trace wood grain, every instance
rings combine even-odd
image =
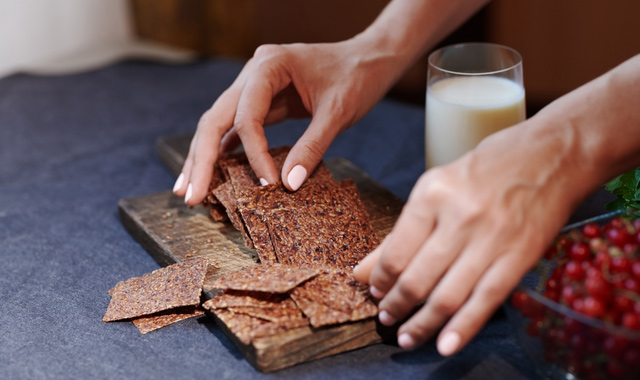
[[[218,291],[210,285],[217,279],[247,266],[257,265],[258,257],[255,251],[245,247],[240,233],[229,224],[218,223],[211,220],[204,209],[200,207],[189,208],[169,191],[120,200],[118,205],[123,224],[136,240],[163,266],[189,259],[208,257],[213,263],[208,270],[203,289],[206,297],[211,299]],[[269,372],[312,360],[381,342],[386,335],[396,335],[391,331],[377,324],[375,318],[323,328],[304,327],[288,331],[284,333],[254,340],[250,345],[242,344],[221,321],[211,314],[223,331],[243,353],[247,360],[260,371]],[[345,159],[333,159],[326,162],[327,166],[336,179],[352,178],[358,187],[362,200],[370,215],[372,226],[381,239],[389,232],[402,208],[403,202]],[[181,169],[190,136],[160,138],[157,142],[158,152],[168,167],[175,175]]]

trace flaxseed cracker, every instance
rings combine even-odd
[[[203,303],[203,307],[208,310],[226,309],[237,314],[244,314],[278,323],[284,326],[292,326],[296,327],[306,323],[298,319],[306,319],[288,294],[279,294],[259,292],[248,292],[228,290]]]
[[[177,263],[154,271],[140,277],[136,277],[118,283],[111,291],[111,300],[103,318],[104,322],[133,318],[179,307],[199,305],[202,288],[208,264],[208,259],[202,258]]]
[[[268,264],[278,262],[266,221],[266,215],[274,209],[289,208],[304,210],[307,206],[318,203],[325,204],[333,202],[331,188],[335,186],[335,182],[324,165],[318,166],[325,169],[327,174],[323,177],[322,181],[308,181],[296,192],[289,191],[280,182],[273,184],[247,189],[241,192],[238,196],[236,204],[246,226],[249,235],[263,264]],[[324,172],[320,169],[319,173]]]
[[[369,296],[364,287],[355,280],[350,269],[326,268],[320,275],[302,284],[291,291],[290,296],[310,321],[312,326],[317,327],[364,319],[375,316],[378,309]]]
[[[200,308],[192,306],[173,309],[145,316],[134,318],[132,321],[141,333],[144,334],[180,321],[194,317],[196,317],[204,314],[204,310]]]
[[[225,182],[216,188],[213,193],[221,204],[224,205],[228,217],[234,227],[241,232],[243,241],[248,248],[254,248],[254,245],[250,236],[246,228],[236,204],[235,194],[231,182]]]
[[[321,271],[317,268],[313,268],[309,267],[305,268],[279,264],[266,264],[247,267],[235,272],[215,281],[212,285],[214,288],[264,292],[273,293],[285,293],[292,289],[301,283],[308,280],[313,277],[317,276]]]
[[[338,185],[331,186],[329,192],[320,192],[318,197],[316,192],[311,191],[302,199],[297,200],[306,207],[282,207],[273,209],[265,214],[264,218],[268,227],[271,242],[280,263],[294,264],[326,264],[338,266],[354,266],[378,245],[379,241],[369,222],[368,215],[364,207],[357,199],[357,195],[353,196],[342,180]]]
[[[286,294],[282,293],[253,292],[232,290],[226,290],[223,292],[206,301],[203,305],[207,310],[220,309],[232,307],[252,307],[269,308],[279,304],[290,297]]]

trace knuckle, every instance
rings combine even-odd
[[[449,316],[454,314],[458,310],[462,303],[456,295],[452,292],[447,292],[445,293],[437,294],[433,294],[429,300],[432,310],[438,315],[445,316]]]
[[[418,282],[407,279],[402,279],[396,284],[398,292],[403,299],[411,304],[415,304],[423,300],[425,296],[418,285],[417,287]]]
[[[321,142],[311,139],[304,142],[303,149],[302,153],[305,160],[313,162],[317,162],[321,160],[325,153],[325,146]]]
[[[477,290],[478,296],[488,305],[496,305],[503,301],[506,295],[502,295],[505,293],[505,288],[503,284],[500,284],[493,282],[485,284]]]
[[[279,45],[273,44],[264,44],[259,46],[258,46],[254,52],[253,59],[259,64],[265,61],[281,55],[285,52],[285,48]]]
[[[404,266],[400,264],[400,260],[390,258],[387,256],[383,255],[380,260],[380,264],[379,267],[383,274],[386,276],[394,278],[398,277],[403,270]]]

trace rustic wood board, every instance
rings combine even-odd
[[[206,298],[212,298],[217,291],[210,285],[217,279],[247,266],[257,265],[258,257],[254,250],[245,247],[240,233],[229,224],[213,222],[202,207],[189,208],[170,191],[157,193],[121,200],[118,205],[122,223],[158,263],[164,266],[185,260],[203,257],[209,258],[214,265],[210,265],[203,288]],[[249,345],[242,344],[218,318],[210,314],[225,333],[243,353],[248,361],[261,371],[268,372],[316,359],[381,342],[385,336],[395,334],[377,323],[375,318],[323,328],[304,327],[288,331],[284,333],[255,340]],[[348,161],[344,159],[332,159],[325,163],[336,179],[352,178],[358,187],[362,200],[370,214],[372,226],[381,239],[389,232],[402,208],[403,202]],[[170,170],[175,174],[179,172],[187,152],[190,136],[160,138],[157,143],[158,152]]]

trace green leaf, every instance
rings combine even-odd
[[[617,199],[606,205],[607,209],[615,211],[617,210],[640,209],[640,166],[615,178],[605,185],[605,189],[617,196]]]

